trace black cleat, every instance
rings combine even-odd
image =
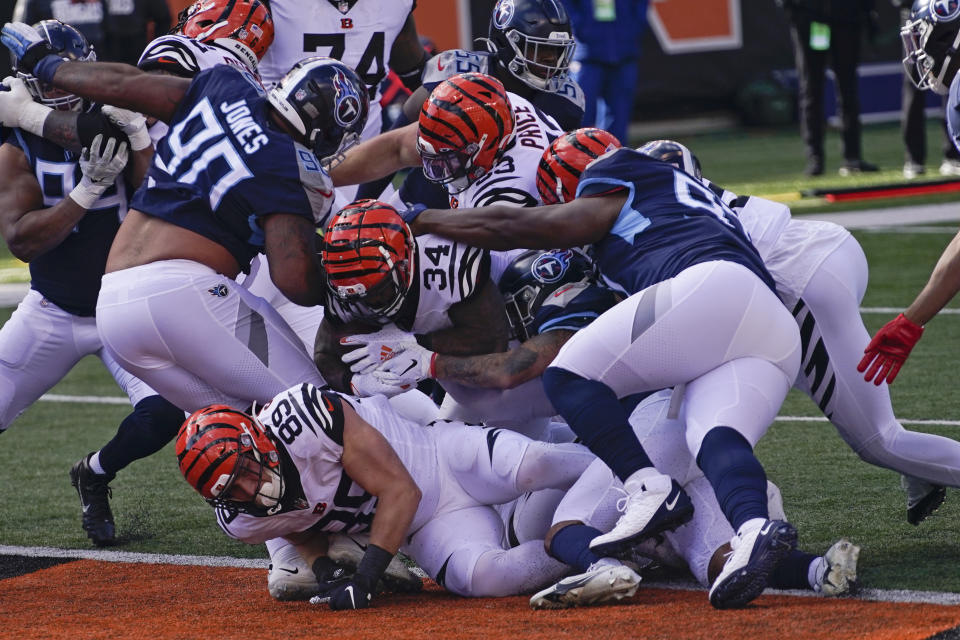
[[[918,525],[937,510],[941,506],[945,499],[946,491],[946,487],[934,485],[931,491],[921,498],[918,502],[908,507],[907,512],[907,521],[914,526]]]
[[[77,490],[82,508],[82,527],[96,547],[111,546],[116,544],[115,525],[109,502],[112,492],[108,484],[116,475],[104,475],[96,474],[88,465],[92,452],[76,463],[70,470],[71,485]]]

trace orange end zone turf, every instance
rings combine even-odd
[[[429,581],[423,594],[381,597],[369,611],[333,612],[324,606],[275,602],[267,595],[265,570],[115,563],[80,560],[0,581],[0,637],[84,640],[112,638],[134,639],[317,638],[432,639],[463,638],[543,640],[608,638],[689,639],[765,638],[819,640],[921,640],[960,624],[960,607],[925,604],[902,604],[805,597],[764,596],[743,610],[717,611],[710,607],[705,592],[640,589],[634,598],[621,605],[559,611],[531,611],[526,597],[466,599],[450,595]]]

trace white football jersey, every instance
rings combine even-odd
[[[738,196],[705,180],[707,184],[737,215],[743,227],[775,282],[778,295],[788,309],[793,309],[813,275],[827,257],[846,240],[850,233],[841,226],[830,222],[797,220],[792,218],[789,207],[781,203],[754,196]]]
[[[427,234],[416,237],[416,273],[405,303],[396,316],[392,320],[404,329],[417,334],[424,334],[453,326],[447,311],[454,305],[469,298],[477,292],[489,278],[489,259],[485,250],[475,248],[437,236]],[[343,322],[359,319],[350,308],[331,295],[325,310]],[[387,323],[390,319],[382,318],[382,322]]]
[[[388,62],[393,44],[414,7],[414,0],[392,0],[388,2],[369,0],[275,0],[269,4],[277,36],[260,63],[260,74],[267,89],[275,85],[301,59],[313,56],[328,56],[339,60],[355,70],[369,89],[369,103],[368,125],[364,130],[362,138],[367,139],[379,133],[380,124],[379,85],[388,72]]]
[[[257,543],[312,528],[328,532],[361,532],[369,530],[378,500],[355,483],[342,467],[343,441],[343,417],[341,403],[348,401],[338,394],[304,383],[276,396],[257,416],[278,442],[282,443],[281,463],[292,462],[295,471],[284,473],[285,495],[282,511],[269,517],[232,513],[220,508],[216,509],[217,521],[227,535],[248,543]],[[418,530],[436,510],[441,495],[434,431],[407,420],[394,411],[384,396],[360,399],[350,397],[349,403],[361,417],[385,437],[421,490],[422,497],[410,530]]]

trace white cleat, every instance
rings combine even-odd
[[[294,546],[288,545],[279,549],[271,559],[268,575],[268,591],[273,598],[280,601],[293,601],[308,600],[319,593],[320,588],[312,569],[301,557]]]
[[[344,567],[350,572],[354,571],[359,564],[369,543],[369,536],[365,534],[339,534],[330,534],[329,539],[328,555],[331,560]],[[412,572],[400,558],[398,553],[390,562],[385,572],[381,578],[382,590],[403,593],[421,591],[423,584],[422,579]]]
[[[587,572],[568,577],[534,595],[530,600],[530,608],[535,609],[560,609],[578,606],[585,606],[620,600],[635,594],[642,577],[625,565],[594,564],[589,567]]]
[[[832,545],[828,551],[824,554],[825,566],[822,574],[818,576],[818,583],[815,590],[825,596],[835,597],[839,596],[852,595],[856,592],[859,586],[857,582],[857,565],[860,548],[845,539],[841,539]]]
[[[765,520],[757,518],[743,524],[731,541],[732,550],[709,592],[710,603],[716,608],[721,609],[743,606],[761,594],[767,584],[769,576],[779,562],[797,545],[797,530],[787,522],[780,520]]]
[[[666,530],[671,530],[690,520],[693,514],[693,505],[689,497],[676,481],[663,474],[657,474],[641,479],[635,479],[635,474],[626,480],[624,487],[627,494],[622,510],[624,512],[612,530],[591,540],[590,549],[600,555],[614,555],[624,551],[637,542]]]

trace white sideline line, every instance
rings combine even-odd
[[[120,405],[129,405],[131,400],[127,397],[94,396],[82,395],[78,396],[57,394],[45,394],[38,399],[41,401],[45,401],[67,403],[71,402],[82,403]]]
[[[903,311],[903,307],[899,308],[889,307],[860,307],[860,314],[898,314]],[[937,315],[956,315],[960,314],[960,308],[946,308],[939,311]]]
[[[164,564],[187,566],[227,567],[266,569],[269,563],[267,559],[247,559],[213,556],[175,555],[98,550],[61,549],[48,547],[30,547],[7,545],[0,545],[0,555],[32,557],[72,558],[121,563]],[[960,593],[902,590],[861,589],[855,599],[887,602],[926,603],[945,605],[960,605]],[[705,591],[700,585],[687,581],[651,581],[643,583],[647,587]],[[769,595],[785,595],[805,597],[819,597],[812,592],[797,590],[770,590],[765,591]]]

